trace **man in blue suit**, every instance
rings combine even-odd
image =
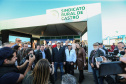
[[[57,68],[60,67],[61,77],[62,80],[62,76],[64,72],[63,71],[63,63],[65,66],[66,62],[66,59],[65,52],[64,48],[61,47],[61,42],[59,41],[57,41],[57,48],[56,46],[53,50],[52,63],[53,64],[54,64],[55,80],[57,80]]]

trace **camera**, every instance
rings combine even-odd
[[[28,61],[29,60],[29,56],[33,57],[33,54],[31,53],[29,54],[25,57]]]
[[[103,60],[103,58],[101,57],[97,57],[95,58],[96,62],[102,62]]]
[[[54,74],[54,68],[50,63],[49,65],[50,69],[50,73],[53,74]]]
[[[115,61],[113,62],[101,63],[100,66],[99,70],[100,72],[100,76],[113,75],[119,74],[123,74],[126,73],[125,69],[124,69],[126,66],[126,64],[120,61]]]
[[[113,61],[119,61],[119,58],[121,57],[116,57],[116,55],[106,55],[105,57],[110,60]]]

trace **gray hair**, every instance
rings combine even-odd
[[[68,74],[66,74],[62,76],[62,83],[60,84],[77,84],[76,78],[72,75]]]

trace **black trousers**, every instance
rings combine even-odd
[[[66,73],[73,75],[74,75],[74,62],[72,66],[71,63],[72,62],[66,62]]]
[[[67,70],[66,65],[64,65],[65,75]]]
[[[54,74],[50,74],[50,80],[51,84],[55,84],[55,81]]]
[[[83,70],[79,70],[79,83],[83,83],[82,82],[84,78],[84,75]]]

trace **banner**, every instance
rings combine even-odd
[[[86,19],[87,19],[87,15],[86,6],[84,5],[79,5],[77,6],[73,6],[69,7],[59,8],[55,9],[47,10],[47,24],[64,23],[69,22],[82,21]]]

